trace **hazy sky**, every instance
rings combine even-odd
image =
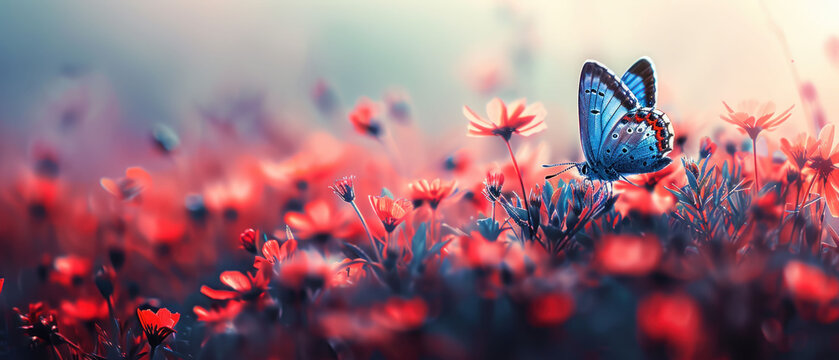
[[[352,104],[360,96],[380,97],[389,87],[402,87],[411,95],[421,126],[429,132],[440,126],[465,128],[459,110],[462,103],[482,108],[490,94],[477,94],[468,84],[468,74],[477,64],[509,61],[509,50],[529,43],[533,55],[527,71],[515,71],[514,84],[499,93],[505,97],[523,96],[546,103],[551,137],[576,138],[574,131],[563,131],[567,125],[576,130],[576,91],[580,65],[588,58],[596,58],[620,73],[638,57],[647,54],[655,60],[663,93],[662,106],[678,115],[717,123],[722,100],[736,102],[743,99],[775,100],[781,106],[798,102],[789,62],[758,1],[534,1],[424,0],[392,1],[192,1],[103,1],[38,3],[29,1],[4,1],[0,7],[0,120],[7,129],[22,129],[55,87],[62,69],[92,74],[114,92],[123,116],[131,122],[162,121],[176,124],[222,89],[241,87],[265,90],[282,111],[302,117],[315,116],[308,97],[315,79],[324,78],[334,84],[345,104]],[[801,78],[813,81],[824,102],[829,120],[839,117],[839,69],[829,63],[824,46],[829,36],[839,34],[839,2],[828,0],[789,1],[767,0],[765,4],[783,30]],[[804,122],[800,106],[793,118]]]

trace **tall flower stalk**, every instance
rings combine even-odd
[[[432,216],[429,231],[429,237],[433,240],[438,232],[436,228],[437,208],[442,201],[452,195],[457,189],[457,181],[443,182],[440,178],[430,181],[423,179],[417,180],[409,184],[411,192],[411,198],[416,202],[428,204],[432,211]]]
[[[487,105],[488,120],[481,117],[467,106],[463,106],[463,113],[469,121],[467,136],[475,137],[492,136],[500,136],[504,141],[509,153],[520,184],[523,199],[527,194],[522,175],[510,143],[510,139],[514,133],[524,136],[529,136],[537,133],[547,128],[544,120],[547,114],[542,104],[538,102],[527,105],[525,99],[519,99],[511,103],[509,107],[498,98],[494,98]],[[525,200],[525,208],[530,215],[530,205]],[[533,225],[533,219],[529,217],[529,224]]]
[[[771,131],[784,122],[791,116],[791,111],[794,105],[790,107],[779,115],[775,116],[775,106],[773,102],[768,102],[761,104],[755,101],[748,101],[738,104],[737,111],[724,102],[723,103],[728,113],[720,115],[721,119],[737,126],[740,132],[749,136],[752,141],[754,171],[755,193],[760,192],[759,173],[757,158],[756,144],[757,138],[762,131]]]
[[[329,187],[341,200],[350,204],[360,220],[364,228],[369,240],[377,262],[381,263],[382,259],[380,253],[373,237],[363,216],[354,200],[356,197],[354,187],[354,182],[357,177],[350,175],[352,176],[346,176],[335,181],[334,185]]]

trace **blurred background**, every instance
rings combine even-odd
[[[239,1],[235,2],[190,0],[174,2],[131,2],[41,3],[9,0],[0,5],[0,128],[6,160],[30,153],[41,143],[58,144],[63,156],[97,162],[111,174],[127,166],[144,138],[121,135],[147,133],[157,124],[166,124],[186,138],[202,136],[202,115],[217,98],[258,101],[271,115],[270,123],[279,131],[292,132],[315,128],[342,130],[347,116],[322,116],[312,94],[328,88],[343,108],[351,107],[359,97],[381,98],[395,92],[409,98],[415,124],[432,139],[442,133],[465,133],[466,123],[459,110],[463,104],[480,109],[492,95],[509,100],[518,97],[544,102],[548,110],[548,131],[541,136],[551,142],[554,150],[578,151],[576,92],[580,66],[587,58],[597,59],[621,74],[639,56],[652,56],[659,72],[660,106],[677,122],[694,122],[709,130],[721,124],[722,100],[733,104],[745,99],[772,100],[782,107],[797,104],[793,117],[779,132],[806,130],[815,133],[812,117],[821,116],[830,122],[839,117],[839,102],[831,101],[839,91],[839,2],[828,0],[782,1],[605,1],[599,2],[468,0],[446,1]],[[97,179],[102,173],[90,174],[80,166],[69,170],[68,176]],[[66,125],[82,124],[69,136]],[[244,133],[259,131],[237,123]],[[822,105],[807,103],[820,97]]]

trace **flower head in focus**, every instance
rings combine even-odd
[[[369,199],[372,207],[388,233],[390,233],[405,219],[412,207],[411,202],[406,199],[399,199],[395,200],[389,197],[383,196],[376,196],[370,195]]]
[[[180,314],[171,312],[165,308],[161,308],[155,312],[150,309],[141,309],[137,308],[137,315],[142,328],[151,347],[155,347],[159,345],[171,334],[175,332],[174,328],[180,318]]]
[[[239,236],[240,242],[243,248],[247,251],[255,255],[257,251],[257,245],[258,235],[259,235],[257,231],[249,228],[243,231]]]
[[[502,189],[504,182],[504,177],[503,173],[497,170],[487,171],[486,177],[483,183],[485,188],[482,191],[483,195],[491,202],[496,202],[501,195]]]
[[[352,202],[356,198],[354,187],[355,176],[345,176],[340,179],[336,180],[333,186],[329,186],[329,189],[333,191],[336,195],[344,201],[348,203]]]
[[[525,99],[519,99],[513,102],[508,106],[500,99],[494,98],[487,105],[488,120],[481,117],[467,106],[463,106],[463,113],[469,121],[467,136],[500,136],[508,141],[513,133],[525,136],[533,135],[547,128],[544,120],[547,114],[542,104],[538,102],[526,106]]]

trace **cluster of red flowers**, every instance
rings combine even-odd
[[[825,125],[818,134],[776,139],[768,133],[792,117],[792,107],[777,115],[772,104],[745,103],[735,109],[725,104],[723,118],[749,137],[725,131],[699,138],[690,123],[676,123],[675,162],[661,171],[633,176],[612,186],[583,180],[571,171],[545,181],[545,147],[513,146],[548,127],[547,112],[540,103],[489,101],[485,118],[464,105],[466,135],[501,139],[482,142],[508,151],[502,159],[486,149],[441,153],[416,142],[408,97],[392,93],[380,104],[364,97],[346,115],[357,135],[347,134],[344,142],[322,132],[305,137],[264,130],[259,134],[229,134],[230,124],[222,121],[219,133],[235,139],[181,140],[171,128],[152,131],[155,153],[140,167],[128,167],[124,176],[83,182],[62,172],[80,164],[57,159],[61,151],[36,151],[32,163],[4,190],[0,221],[4,252],[0,257],[0,308],[6,320],[9,342],[0,342],[0,356],[98,359],[259,358],[384,358],[583,357],[760,357],[779,352],[814,357],[830,354],[839,326],[839,237],[832,219],[839,211],[839,145],[834,142],[834,125]],[[326,83],[319,82],[312,93],[319,109],[331,113],[338,106]]]

